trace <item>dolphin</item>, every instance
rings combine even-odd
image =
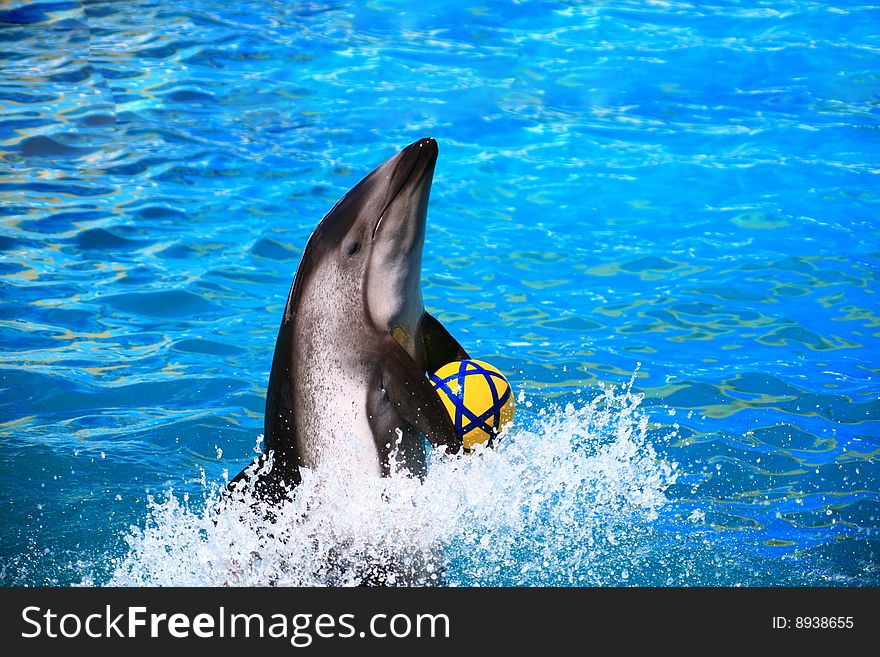
[[[424,138],[411,144],[369,173],[342,197],[320,221],[308,241],[293,280],[278,333],[266,395],[263,454],[229,483],[233,488],[242,480],[256,475],[255,491],[265,498],[279,500],[301,480],[301,468],[315,469],[343,448],[349,450],[348,467],[358,476],[371,473],[383,477],[400,468],[420,478],[426,472],[425,437],[435,446],[445,445],[447,453],[458,453],[462,443],[447,412],[426,376],[448,362],[469,358],[465,350],[424,306],[421,290],[421,269],[428,201],[439,148],[433,138]]]

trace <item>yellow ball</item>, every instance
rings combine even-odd
[[[491,447],[499,431],[513,421],[515,404],[513,393],[509,383],[501,372],[487,363],[476,360],[463,360],[446,364],[431,376],[431,382],[449,413],[458,434],[462,439],[464,452],[471,452],[476,445],[484,443]]]

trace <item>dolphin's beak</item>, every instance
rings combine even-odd
[[[427,137],[409,145],[376,170],[375,184],[384,186],[379,215],[373,228],[365,277],[367,306],[375,326],[393,336],[414,359],[417,355],[417,348],[414,341],[419,322],[424,312],[421,288],[421,271],[423,247],[425,238],[427,209],[438,152],[437,141]]]
[[[426,211],[428,196],[439,151],[437,142],[431,137],[418,140],[403,149],[385,164],[391,170],[388,196],[373,232],[372,239],[376,237],[390,206],[400,197],[405,196],[404,202],[409,205],[414,203],[415,207]],[[425,212],[418,212],[423,216]]]

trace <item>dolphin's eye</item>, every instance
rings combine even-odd
[[[359,240],[354,240],[348,244],[346,251],[347,256],[351,256],[358,252],[361,248],[361,244]]]

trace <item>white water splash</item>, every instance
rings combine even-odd
[[[131,529],[128,553],[116,563],[110,585],[239,585],[356,585],[366,580],[401,585],[447,584],[460,586],[596,584],[595,568],[601,561],[602,581],[609,578],[608,551],[632,538],[634,529],[649,525],[665,502],[664,491],[675,480],[674,466],[659,460],[648,436],[648,418],[639,407],[640,398],[627,387],[604,389],[594,400],[560,407],[550,405],[513,427],[495,449],[453,458],[435,450],[425,482],[399,473],[387,478],[352,479],[350,468],[336,467],[348,458],[341,449],[338,464],[330,463],[314,471],[303,470],[303,482],[274,514],[274,523],[266,518],[267,511],[248,491],[234,498],[222,498],[218,490],[206,490],[205,504],[191,504],[188,495],[179,496],[171,490],[163,501],[152,500],[146,526]],[[619,578],[626,581],[626,569],[619,568]]]

